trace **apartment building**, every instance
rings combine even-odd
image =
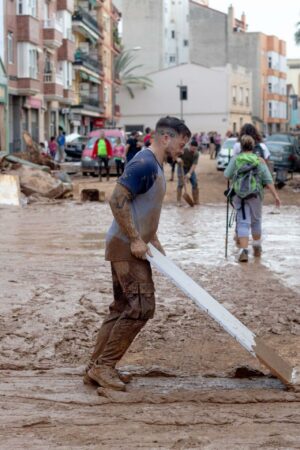
[[[71,23],[73,0],[59,0],[55,2],[51,2],[32,0],[10,0],[7,4],[7,41],[6,64],[9,81],[9,130],[10,136],[9,143],[11,152],[23,149],[22,132],[27,129],[36,141],[42,142],[58,132],[59,123],[64,120],[60,115],[64,108],[70,104],[70,88],[72,84],[72,72],[73,46],[71,30]]]
[[[154,72],[180,64],[189,62],[189,28],[188,24],[189,16],[189,4],[188,0],[147,0],[142,2],[139,0],[122,0],[122,41],[125,49],[131,49],[138,46],[142,49],[136,55],[136,65],[142,64],[142,67],[136,71],[142,74]]]
[[[103,86],[104,72],[102,60],[102,48],[104,37],[102,14],[103,1],[75,0],[74,11],[72,17],[72,29],[75,36],[75,57],[73,65],[73,85],[75,96],[75,100],[71,107],[71,119],[72,129],[81,134],[86,134],[93,128],[95,119],[105,119],[103,97]]]
[[[11,0],[7,3],[5,36],[6,46],[6,55],[5,60],[9,81],[9,143],[10,151],[23,150],[22,132],[27,129],[36,141],[43,142],[58,134],[59,127],[68,132],[78,132],[85,135],[96,126],[112,123],[115,119],[113,107],[113,58],[120,50],[113,44],[114,34],[114,25],[118,22],[120,15],[110,0],[59,0],[55,1],[23,0]],[[103,64],[103,52],[105,45],[107,49],[107,70]],[[108,15],[108,20],[106,25],[106,15]]]
[[[120,109],[116,102],[116,92],[121,82],[115,77],[114,68],[115,60],[122,51],[122,47],[119,35],[118,26],[121,16],[119,11],[110,0],[104,0],[102,10],[102,18],[104,31],[103,50],[103,58],[104,76],[103,95],[104,101],[106,126],[115,126],[119,120],[120,114]]]
[[[8,89],[7,84],[8,82],[4,63],[5,59],[5,13],[5,7],[4,0],[0,0],[0,151],[7,151],[8,149],[7,121],[8,115],[8,109],[7,105],[8,99]]]
[[[192,61],[210,66],[214,65],[239,64],[252,72],[253,76],[252,105],[252,120],[258,127],[262,131],[269,133],[286,130],[287,122],[287,107],[286,84],[287,71],[286,64],[286,43],[275,36],[269,36],[259,32],[247,32],[247,27],[245,14],[239,19],[235,19],[233,7],[229,7],[228,14],[200,5],[196,1],[190,0],[190,57]]]

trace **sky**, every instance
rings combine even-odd
[[[235,13],[235,17],[239,19],[243,11],[245,13],[248,26],[248,31],[260,31],[266,34],[275,35],[286,42],[287,46],[287,58],[300,58],[300,44],[298,47],[294,42],[294,34],[296,30],[296,25],[300,20],[300,0],[209,0],[209,7],[227,13],[229,5],[233,5]]]

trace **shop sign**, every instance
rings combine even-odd
[[[93,124],[94,127],[97,128],[104,128],[105,122],[105,120],[103,119],[94,119]]]

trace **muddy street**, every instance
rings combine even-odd
[[[98,389],[82,384],[82,373],[91,351],[99,327],[112,297],[110,266],[104,259],[104,235],[112,219],[108,203],[84,202],[72,200],[33,204],[21,209],[1,208],[0,236],[2,268],[0,314],[0,386],[1,394],[0,449],[191,449],[300,449],[300,393],[289,391],[225,332],[159,273],[155,271],[157,305],[155,318],[148,322],[120,364],[134,376],[125,393]],[[291,363],[300,366],[300,227],[300,211],[294,202],[285,201],[280,214],[274,214],[273,206],[267,205],[264,210],[264,252],[260,261],[251,258],[248,265],[237,264],[231,229],[228,260],[224,260],[225,207],[218,197],[208,198],[198,208],[176,207],[170,196],[176,186],[168,184],[169,195],[163,209],[159,235],[168,255],[232,313]],[[218,192],[223,188],[222,175],[208,172],[203,177],[203,190],[212,177],[218,177]]]

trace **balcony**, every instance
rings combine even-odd
[[[17,23],[17,42],[29,42],[36,45],[40,45],[40,24],[39,20],[31,16],[16,15]]]
[[[73,65],[78,67],[82,66],[89,70],[98,74],[99,75],[102,71],[102,63],[98,60],[95,58],[93,58],[79,49],[77,49],[74,56],[75,60],[74,59]]]
[[[100,107],[100,100],[96,96],[88,95],[80,95],[79,102],[80,100],[80,104],[92,106],[98,108]]]
[[[84,9],[79,7],[72,15],[73,29],[78,32],[83,34],[86,38],[91,36],[97,40],[102,36],[102,29],[100,25],[95,18]]]
[[[43,26],[43,35],[44,45],[49,48],[55,49],[59,48],[62,44],[63,34],[63,27],[61,22],[55,19],[48,19],[44,21]]]
[[[73,13],[74,9],[74,0],[57,0],[57,10],[66,10],[72,13]]]
[[[17,83],[17,87],[19,95],[34,95],[38,93],[40,93],[41,88],[41,84],[39,80],[38,79],[28,78],[19,78]]]
[[[75,95],[73,90],[69,88],[70,89],[64,89],[63,91],[64,103],[69,104],[73,104],[75,100]]]
[[[59,48],[57,52],[57,56],[59,61],[66,61],[73,62],[74,60],[75,43],[73,39],[74,37],[72,33],[68,33],[67,35],[67,39],[63,39],[61,47]]]
[[[96,117],[97,117],[99,113],[103,113],[104,109],[103,104],[99,101],[99,96],[90,94],[84,94],[80,92],[78,93],[77,94],[77,100],[76,105],[72,104],[72,110],[74,110],[74,112],[83,113],[83,111],[89,111],[90,115]]]
[[[63,98],[64,94],[63,82],[63,78],[61,74],[54,72],[50,72],[52,73],[45,73],[44,76],[44,95],[47,101],[48,100],[60,100]]]

